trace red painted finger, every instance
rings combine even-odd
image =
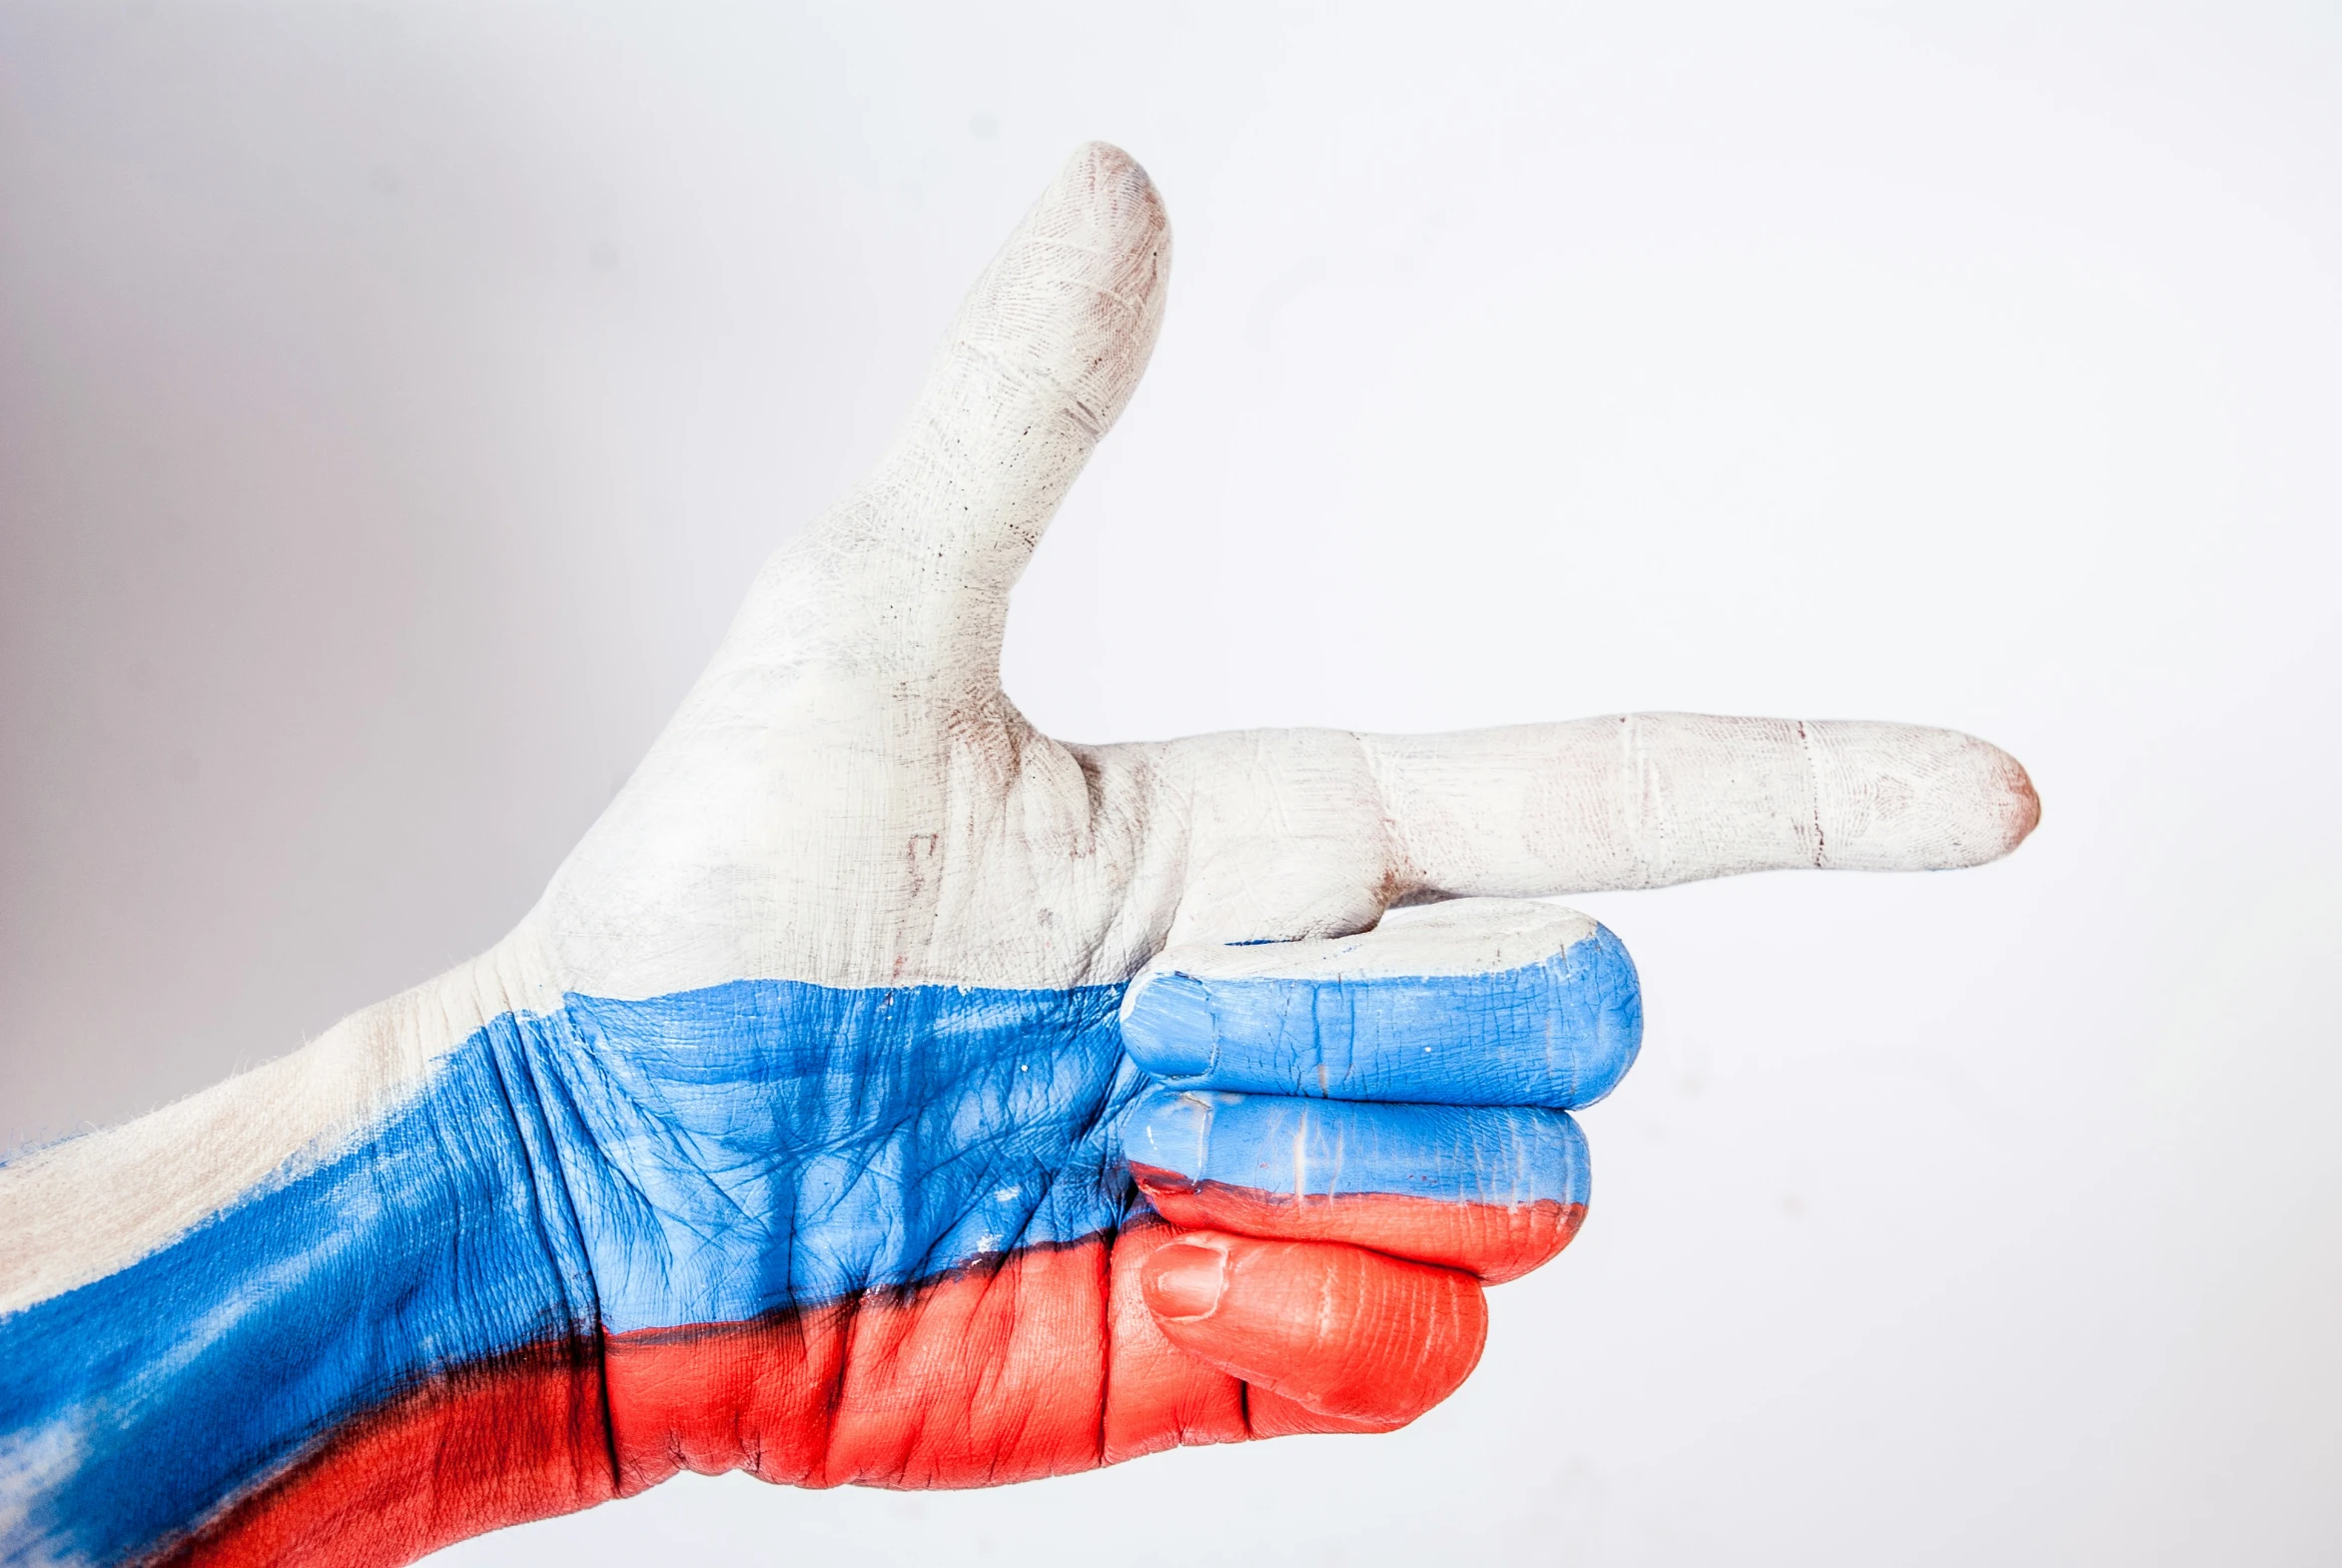
[[[1412,1420],[1450,1394],[1475,1366],[1486,1338],[1486,1307],[1479,1283],[1463,1273],[1334,1243],[1263,1240],[1196,1230],[1155,1250],[1141,1271],[1145,1302],[1171,1344],[1270,1395],[1254,1430],[1387,1430]]]

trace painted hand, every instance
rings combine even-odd
[[[1639,1045],[1640,999],[1624,949],[1592,920],[1523,899],[1784,867],[1895,869],[1969,865],[2007,852],[2037,815],[2023,771],[1993,747],[1952,732],[1882,725],[1640,715],[1410,739],[1303,730],[1085,747],[1037,735],[1001,693],[998,658],[1009,592],[1058,502],[1140,379],[1164,305],[1170,234],[1154,187],[1119,151],[1080,153],[975,288],[899,442],[868,484],[772,558],[712,664],[641,768],[509,939],[479,961],[343,1029],[340,1114],[289,1165],[218,1177],[172,1219],[119,1226],[14,1300],[0,1343],[77,1343],[67,1366],[0,1372],[16,1431],[53,1428],[78,1456],[34,1490],[27,1528],[96,1560],[176,1542],[190,1561],[398,1562],[462,1534],[640,1489],[686,1466],[809,1484],[979,1485],[1090,1467],[1180,1443],[1400,1426],[1452,1391],[1481,1351],[1484,1284],[1536,1267],[1570,1239],[1587,1198],[1585,1145],[1569,1115],[1616,1084]]]

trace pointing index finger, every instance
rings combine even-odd
[[[1361,737],[1403,864],[1397,880],[1418,895],[1526,897],[1660,885],[1766,869],[1927,870],[1970,866],[2004,856],[2032,830],[2040,811],[2031,783],[2016,759],[1981,740],[1952,730],[1865,721],[1807,721],[1678,714],[1632,715],[1418,737]]]

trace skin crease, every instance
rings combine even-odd
[[[1069,1472],[1184,1444],[1403,1426],[1458,1387],[1486,1341],[1484,1288],[1558,1252],[1585,1212],[1568,1134],[1534,1172],[1498,1172],[1481,1118],[1556,1114],[1608,1089],[1640,1041],[1639,997],[1623,948],[1591,922],[1518,900],[1775,868],[1897,870],[1976,865],[2014,849],[2039,816],[2022,767],[1972,736],[1898,724],[1644,714],[1413,738],[1303,729],[1085,746],[1040,736],[999,687],[1007,595],[1089,452],[1130,400],[1164,316],[1171,234],[1160,195],[1127,154],[1099,144],[1079,151],[970,294],[899,440],[867,482],[777,551],[666,733],[509,937],[475,961],[343,1023],[310,1048],[138,1122],[0,1167],[0,1560],[398,1564],[476,1532],[633,1493],[687,1468],[805,1485],[976,1486]],[[270,1411],[315,1364],[203,1384],[203,1360],[121,1318],[198,1316],[222,1346],[273,1303],[302,1318],[312,1275],[264,1270],[238,1237],[333,1261],[354,1343],[329,1390],[144,1535],[118,1522],[133,1482],[149,1498],[171,1465],[130,1425],[131,1387]],[[1223,1180],[1209,1151],[1176,1171],[1125,1150],[1159,1051],[1180,1090],[1336,1099],[1383,1174],[1335,1191],[1299,1157]],[[102,1325],[120,1355],[34,1383]],[[491,1329],[478,1296],[540,1278]],[[121,1301],[101,1325],[76,1303]]]

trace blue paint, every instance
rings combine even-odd
[[[1123,1024],[1126,1046],[1141,1065],[1172,1086],[1328,1099],[1455,1105],[1581,1107],[1607,1095],[1631,1066],[1639,1049],[1643,1019],[1634,965],[1615,935],[1601,928],[1549,960],[1498,974],[1353,980],[1203,979],[1173,972],[1151,978],[1137,995]]]
[[[1564,1112],[1531,1107],[1456,1107],[1338,1102],[1156,1088],[1137,1103],[1123,1137],[1128,1160],[1205,1180],[1285,1195],[1393,1194],[1508,1207],[1548,1200],[1569,1204],[1587,1202],[1590,1180],[1586,1143],[1574,1120]]]
[[[872,1287],[907,1284],[1024,1245],[1069,1241],[1113,1228],[1130,1195],[1116,1132],[1145,1079],[1122,1053],[1116,1022],[1121,987],[1067,991],[843,990],[763,982],[633,1004],[570,998],[565,1013],[573,1048],[557,1054],[563,1139],[592,1153],[569,1175],[604,1321],[611,1331],[743,1319]]]
[[[0,1524],[0,1561],[119,1561],[141,1554],[279,1468],[341,1422],[436,1371],[521,1347],[609,1330],[734,1320],[935,1275],[990,1253],[1110,1230],[1133,1199],[1116,1133],[1143,1082],[1118,1045],[1119,986],[1071,991],[848,990],[744,982],[642,1003],[569,998],[560,1014],[499,1018],[452,1053],[418,1097],[348,1152],[257,1191],[155,1255],[0,1322],[0,1480],[26,1512]],[[62,1456],[55,1476],[35,1476],[43,1454]]]

